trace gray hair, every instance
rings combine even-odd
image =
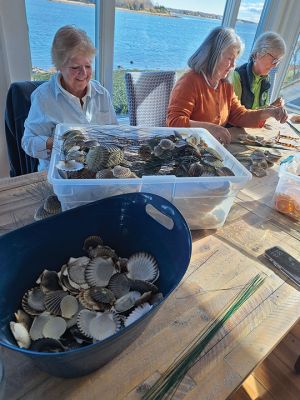
[[[51,52],[52,57],[52,61],[56,68],[59,69],[67,63],[69,59],[78,54],[82,54],[88,57],[94,57],[96,50],[92,42],[88,36],[87,36],[86,32],[74,26],[70,25],[67,25],[60,28],[56,33],[53,40]]]
[[[217,27],[211,31],[200,46],[195,52],[188,60],[188,66],[193,70],[199,74],[202,70],[207,76],[211,77],[214,73],[215,70],[223,51],[232,46],[236,48],[239,54],[242,52],[244,46],[239,36],[235,32],[232,28]]]
[[[286,47],[285,43],[283,39],[278,33],[269,31],[271,32],[266,32],[260,35],[256,40],[254,44],[250,55],[250,59],[255,57],[258,53],[263,55],[267,53],[271,53],[272,54],[272,56],[275,51],[279,58],[280,57],[284,56],[284,55],[286,51]]]

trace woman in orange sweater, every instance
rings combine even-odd
[[[171,93],[167,116],[167,125],[171,127],[201,127],[206,129],[222,143],[228,144],[231,138],[229,132],[224,126],[228,124],[241,127],[261,127],[267,118],[273,117],[283,123],[287,118],[287,113],[283,107],[269,107],[257,110],[247,110],[240,102],[234,92],[233,87],[226,79],[229,73],[235,67],[235,61],[242,49],[242,43],[238,35],[230,28],[216,27],[207,37],[202,44],[190,58],[188,62],[189,69],[177,82]]]

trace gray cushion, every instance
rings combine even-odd
[[[166,126],[166,115],[170,94],[175,82],[175,71],[156,71],[154,72],[126,72],[125,76],[126,92],[127,96],[130,125],[158,126],[159,127]]]

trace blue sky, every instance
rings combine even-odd
[[[191,10],[217,14],[222,15],[224,11],[226,0],[213,0],[209,1],[205,0],[157,0],[152,3],[162,5],[166,7]],[[258,22],[262,8],[263,8],[264,0],[242,0],[241,3],[238,18],[245,19],[253,21]]]

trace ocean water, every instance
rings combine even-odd
[[[174,18],[135,13],[116,9],[115,33],[114,68],[135,69],[181,69],[185,68],[189,57],[198,47],[210,30],[221,24],[221,20],[203,19],[190,17]],[[57,29],[66,24],[74,24],[86,31],[93,41],[95,36],[95,7],[86,5],[58,2],[46,0],[25,0],[29,31],[32,62],[32,66],[47,69],[52,67],[50,51],[53,38]],[[245,62],[248,58],[257,26],[256,24],[237,22],[236,30],[245,44],[245,51],[238,61],[238,65]]]

